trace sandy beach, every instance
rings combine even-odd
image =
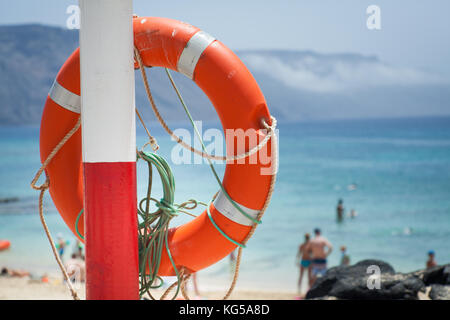
[[[28,278],[0,277],[0,300],[71,300],[72,298],[67,286],[58,279],[52,279],[47,283],[31,280]],[[234,300],[290,300],[295,299],[295,293],[283,292],[259,291],[235,290],[229,299]],[[208,300],[221,299],[225,292],[225,287],[223,291],[201,291],[201,297],[195,297],[192,293],[192,299],[204,299]],[[85,289],[84,285],[80,285],[77,289],[80,298],[85,300]],[[158,297],[162,294],[162,290],[155,290],[155,297]]]

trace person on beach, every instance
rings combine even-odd
[[[311,267],[312,269],[310,281],[310,288],[318,278],[324,276],[327,270],[327,258],[332,251],[333,247],[331,243],[327,239],[321,235],[321,231],[318,227],[314,231],[315,236],[309,243],[306,250],[310,250],[312,255],[312,262]]]
[[[73,249],[73,253],[79,258],[83,260],[84,260],[83,249],[83,247],[81,241],[78,239],[76,239],[74,245]]]
[[[429,257],[426,263],[426,269],[431,268],[437,265],[437,262],[435,260],[435,252],[432,250],[431,249],[428,253],[428,257]]]
[[[338,221],[342,221],[344,216],[344,210],[343,201],[344,200],[340,199],[338,200],[338,204],[336,208],[337,215],[337,219]]]
[[[8,269],[7,267],[3,267],[0,274],[1,276],[18,277],[22,278],[23,277],[30,276],[30,274],[28,271],[18,270]]]
[[[63,257],[63,256],[66,244],[66,240],[65,242],[64,240],[61,233],[60,232],[57,236],[57,242],[56,247],[58,250],[59,255],[62,259]]]
[[[308,282],[311,278],[311,250],[308,248],[310,240],[310,235],[311,234],[307,233],[304,236],[304,241],[299,247],[296,258],[298,262],[300,259],[300,263],[296,264],[300,266],[300,273],[298,283],[298,291],[299,293],[301,289],[301,285],[305,269],[307,269],[308,275]]]
[[[342,253],[340,264],[342,266],[346,266],[350,265],[350,257],[346,252],[346,246],[341,246],[340,251],[341,249],[341,255]]]

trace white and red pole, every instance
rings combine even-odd
[[[86,263],[86,299],[139,299],[136,194],[136,158],[135,107],[133,53],[132,0],[80,0],[81,17],[80,40],[82,141],[83,154]]]

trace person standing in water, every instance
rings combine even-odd
[[[341,246],[341,255],[342,253],[340,265],[342,266],[346,266],[350,265],[350,257],[346,252],[346,246]]]
[[[336,208],[337,215],[337,219],[338,221],[342,221],[344,216],[344,210],[343,201],[344,200],[340,199],[338,200],[338,204]]]
[[[311,265],[312,269],[310,281],[310,288],[319,277],[325,276],[327,269],[327,258],[332,251],[333,247],[331,243],[326,238],[321,235],[321,231],[318,227],[314,230],[315,236],[309,243],[306,250],[310,250],[312,255],[312,263]]]
[[[311,234],[307,233],[304,236],[304,242],[300,245],[296,257],[298,262],[300,259],[299,267],[300,265],[300,273],[298,283],[298,291],[299,293],[301,289],[301,285],[305,269],[307,270],[308,274],[308,282],[311,278],[311,253],[310,249],[308,249],[310,239],[310,235]]]
[[[428,257],[429,257],[426,263],[426,269],[431,268],[437,265],[437,262],[435,260],[435,252],[432,250],[431,249],[428,253]]]

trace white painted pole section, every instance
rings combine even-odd
[[[121,162],[136,161],[135,110],[135,97],[132,13],[132,0],[80,0],[81,18],[80,43],[81,83],[81,102],[83,162]]]

